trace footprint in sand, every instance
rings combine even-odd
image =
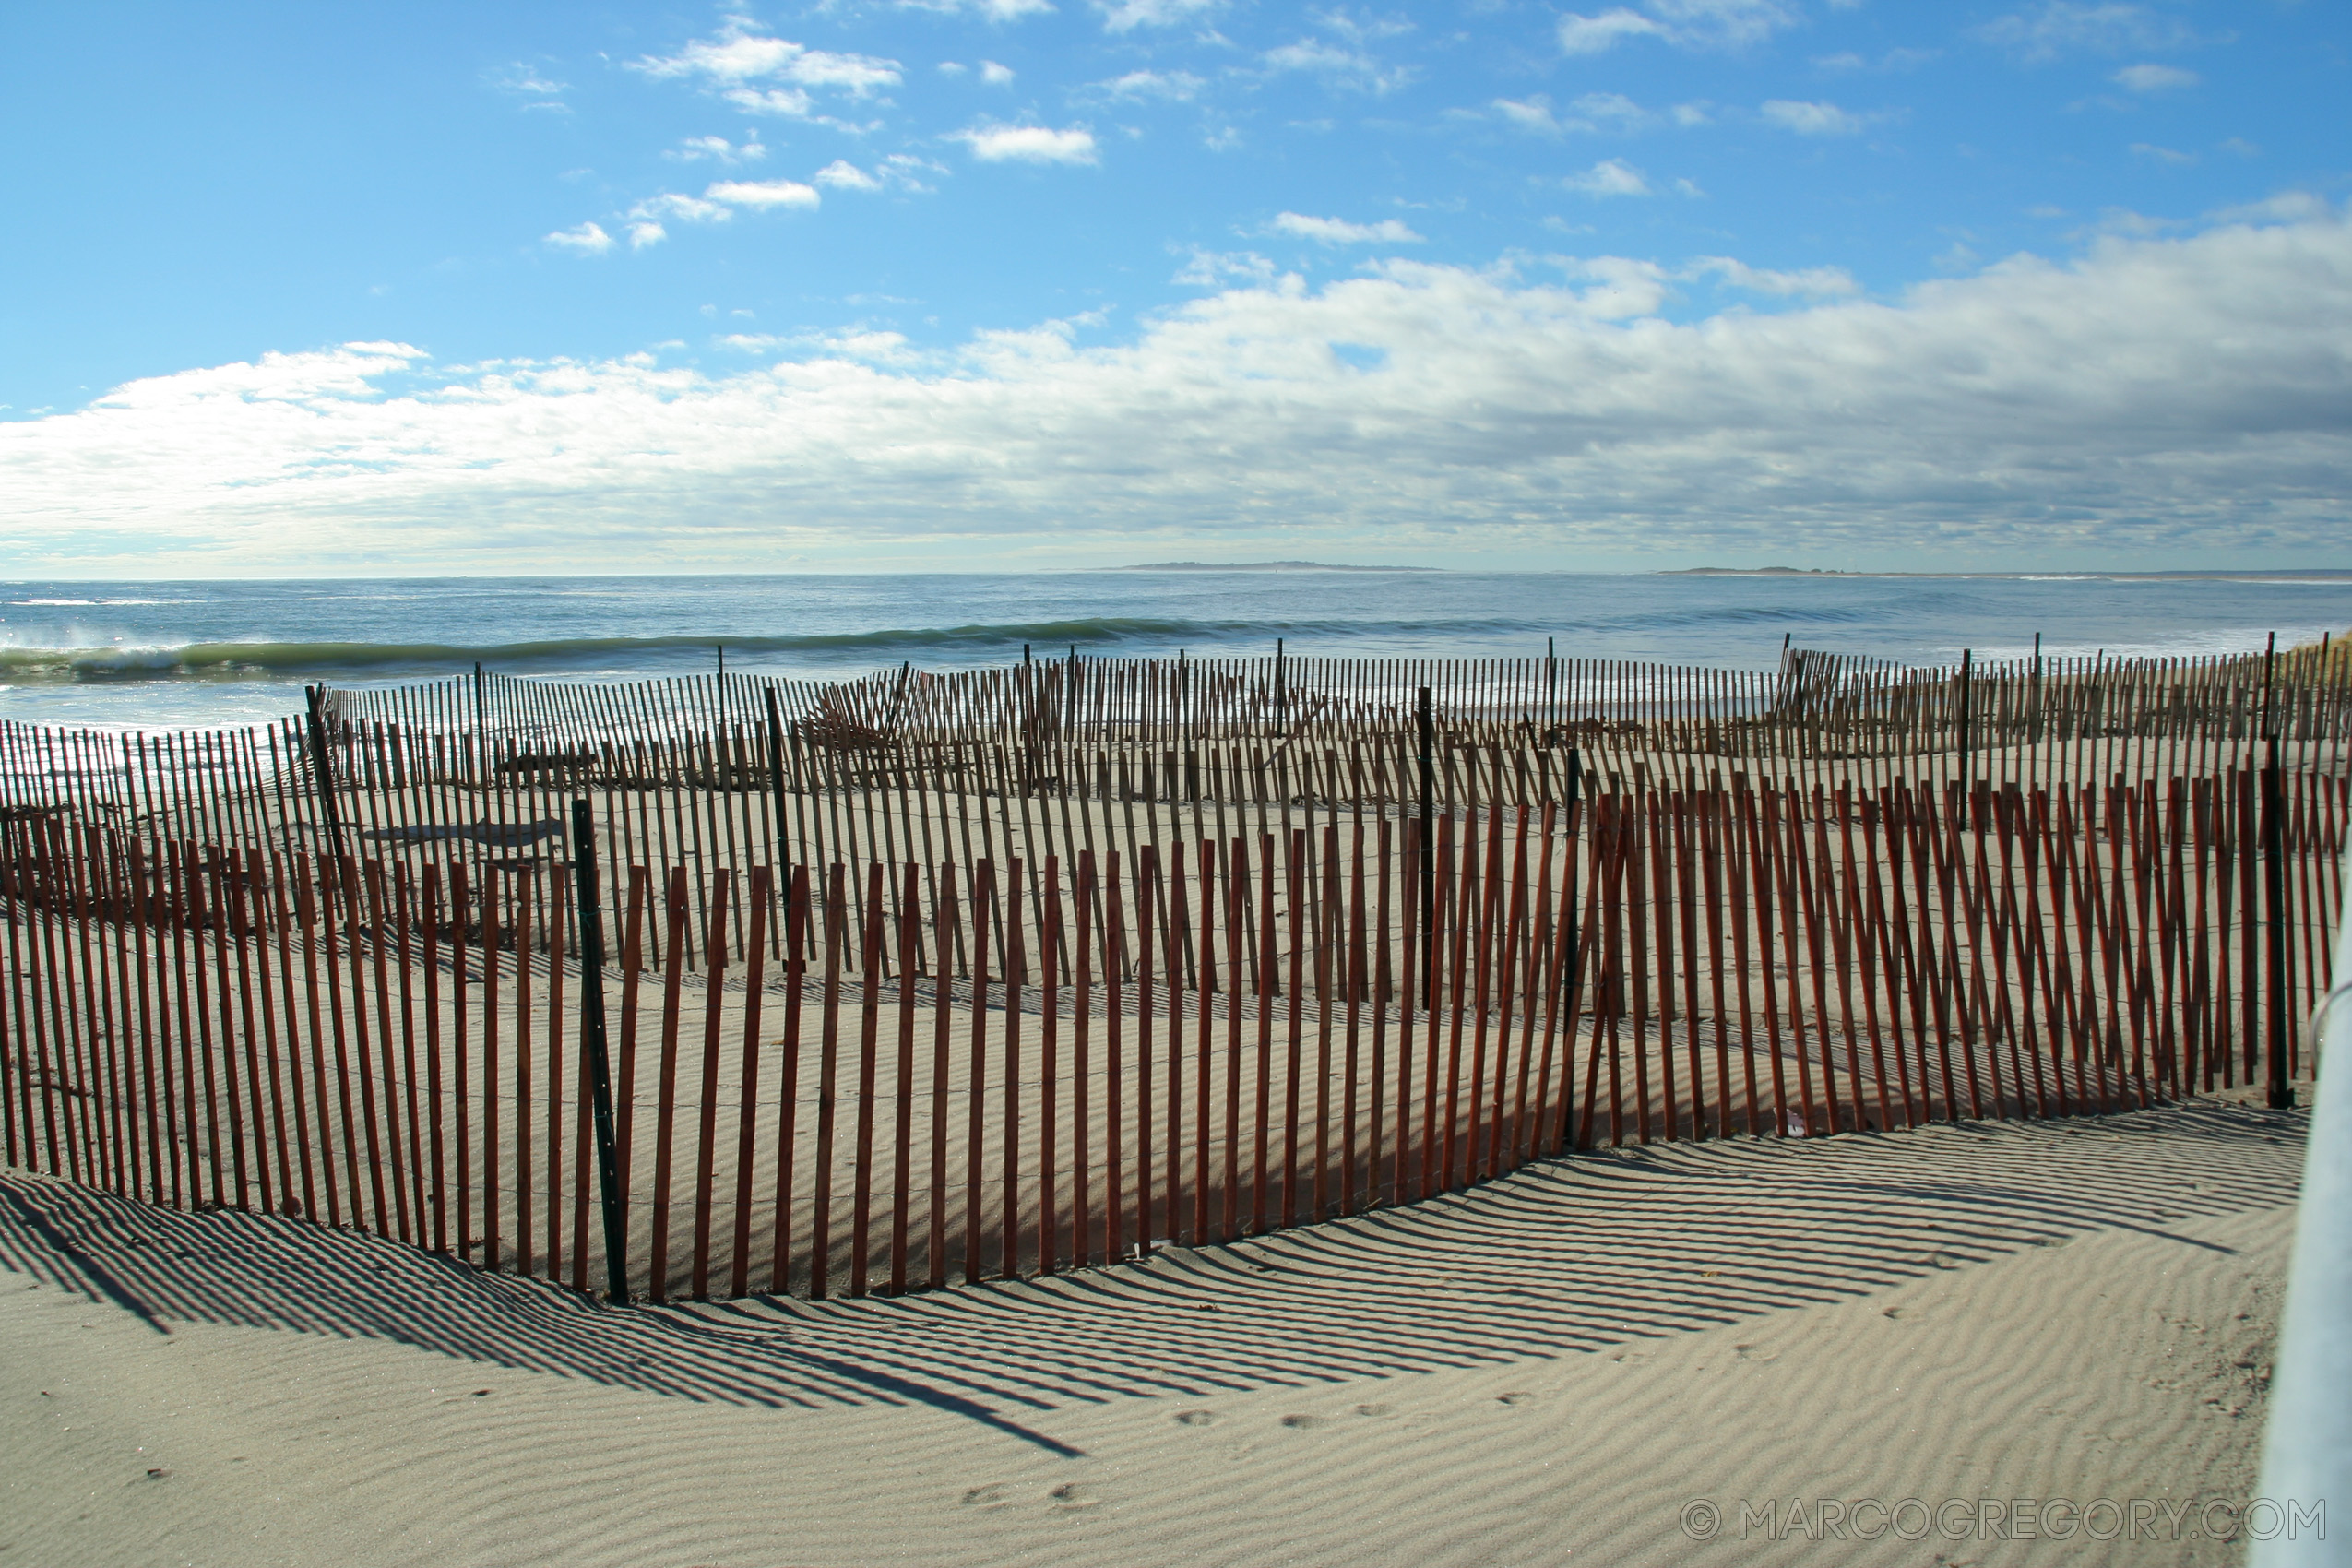
[[[1078,1483],[1071,1482],[1053,1488],[1047,1495],[1048,1501],[1061,1512],[1076,1512],[1099,1506],[1102,1499],[1092,1494]]]
[[[1515,1391],[1497,1396],[1497,1402],[1509,1406],[1515,1406],[1531,1402],[1535,1396],[1532,1393],[1522,1391]]]
[[[1214,1412],[1204,1409],[1181,1411],[1172,1418],[1177,1423],[1190,1426],[1204,1427],[1214,1423],[1217,1418]]]
[[[1004,1506],[1011,1501],[1002,1487],[991,1485],[968,1490],[961,1497],[963,1506],[990,1509]]]
[[[1370,1403],[1357,1405],[1354,1409],[1359,1416],[1372,1418],[1384,1417],[1391,1413],[1392,1407],[1382,1403]]]
[[[1293,1414],[1281,1417],[1280,1424],[1288,1429],[1309,1430],[1319,1428],[1327,1424],[1325,1419],[1311,1415]]]
[[[1740,1360],[1758,1363],[1775,1361],[1780,1353],[1776,1350],[1770,1350],[1754,1344],[1735,1344],[1735,1351]]]

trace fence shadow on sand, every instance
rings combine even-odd
[[[35,1280],[111,1301],[168,1335],[176,1322],[239,1325],[405,1344],[456,1359],[689,1400],[762,1408],[918,1403],[962,1415],[1057,1453],[1075,1452],[1022,1424],[1028,1413],[1141,1396],[1218,1395],[1592,1352],[1859,1294],[2107,1228],[2169,1237],[2207,1252],[2227,1250],[2174,1231],[2175,1222],[2294,1202],[2305,1118],[2209,1099],[2100,1119],[1936,1126],[1899,1135],[1667,1145],[1540,1163],[1506,1178],[1423,1203],[1205,1249],[1170,1249],[1142,1264],[918,1296],[817,1303],[762,1298],[714,1305],[614,1310],[546,1284],[491,1274],[371,1235],[238,1211],[184,1214],[19,1172],[0,1173],[0,1264]]]

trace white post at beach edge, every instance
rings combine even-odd
[[[2258,1497],[2239,1526],[2251,1539],[2250,1568],[2352,1563],[2352,910],[2340,913],[2329,992],[2319,1014],[2317,1076],[2287,1300],[2273,1374]],[[2316,1503],[2325,1509],[2317,1528],[2308,1514]],[[2346,843],[2346,871],[2352,874],[2352,843]]]

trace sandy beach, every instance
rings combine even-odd
[[[9,1452],[0,1555],[36,1563],[1417,1563],[2238,1562],[2239,1545],[2204,1538],[2204,1500],[2251,1497],[2302,1145],[2302,1118],[2211,1100],[2097,1120],[1952,1126],[1816,1140],[1677,1145],[1576,1157],[1414,1206],[1106,1270],[894,1300],[605,1310],[562,1290],[279,1218],[161,1211],[16,1172],[0,1179],[0,1437]]]

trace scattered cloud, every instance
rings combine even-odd
[[[944,172],[941,166],[910,155],[896,154],[883,159],[870,172],[846,160],[837,160],[812,176],[816,184],[849,190],[877,192],[894,188],[919,193],[932,189],[921,180],[925,173]]]
[[[749,113],[803,119],[819,119],[811,89],[835,90],[861,100],[901,82],[901,64],[892,59],[811,49],[802,44],[759,32],[743,18],[730,18],[716,38],[692,41],[672,55],[647,55],[630,63],[630,67],[656,79],[696,80],[737,108]]]
[[[614,242],[610,234],[598,223],[588,220],[572,229],[552,232],[543,237],[543,244],[584,255],[601,255],[611,250]]]
[[[715,340],[719,347],[747,353],[770,353],[788,351],[889,364],[911,364],[918,361],[902,334],[889,331],[856,330],[834,333],[768,334],[738,333],[723,335]]]
[[[813,177],[815,184],[835,188],[876,191],[883,188],[882,181],[845,160],[837,160],[815,173]]]
[[[732,217],[731,208],[717,201],[674,193],[662,193],[636,204],[628,212],[630,219],[655,221],[667,218],[694,223],[722,222]]]
[[[685,138],[677,148],[665,151],[662,157],[672,161],[690,162],[710,160],[731,166],[742,162],[758,160],[766,157],[768,150],[754,136],[743,144],[733,144],[724,137],[713,135]]]
[[[980,64],[980,77],[984,84],[1000,86],[1009,84],[1015,79],[1016,74],[1012,68],[992,61],[983,60]]]
[[[2324,221],[2331,213],[2326,198],[2307,191],[2286,191],[2252,203],[2225,207],[2206,215],[2215,222],[2278,224]]]
[[[1273,262],[1254,252],[1216,253],[1195,245],[1191,249],[1185,265],[1174,275],[1172,281],[1181,285],[1215,288],[1235,281],[1260,288],[1273,285],[1278,270]]]
[[[1976,38],[2011,51],[2027,63],[2043,63],[2073,52],[2114,53],[2186,47],[2197,40],[2188,24],[2141,5],[2105,0],[2086,4],[2077,0],[2047,0],[2039,6],[1998,18],[1973,30]]]
[[[1758,112],[1767,123],[1801,136],[1838,136],[1858,134],[1867,127],[1872,116],[1854,113],[1825,101],[1816,101],[1774,100],[1765,101]]]
[[[1628,37],[1664,36],[1667,30],[1662,24],[1638,12],[1621,6],[1594,17],[1572,12],[1563,16],[1557,25],[1557,40],[1563,53],[1581,54],[1604,52]]]
[[[1166,28],[1188,22],[1220,9],[1224,0],[1094,0],[1095,7],[1103,14],[1106,31],[1123,33],[1140,28]]]
[[[1098,145],[1091,130],[1081,125],[1060,129],[1038,125],[978,125],[952,134],[948,139],[963,141],[969,147],[974,157],[983,161],[1020,161],[1070,164],[1092,164],[1098,161]]]
[[[1619,160],[1610,159],[1598,162],[1583,172],[1562,177],[1560,183],[1567,189],[1596,197],[1649,195],[1650,188],[1645,177],[1639,171]]]
[[[2129,148],[2133,154],[2168,166],[2183,167],[2195,164],[2198,160],[2194,154],[2175,149],[2146,142],[2133,142]]]
[[[631,223],[628,228],[628,240],[632,249],[644,249],[662,242],[667,238],[667,230],[658,221],[639,220]]]
[[[729,206],[764,210],[778,208],[814,208],[820,204],[820,195],[811,184],[780,179],[759,182],[728,181],[712,184],[705,192],[706,199]]]
[[[1788,271],[1753,267],[1728,256],[1699,257],[1684,274],[1690,277],[1713,276],[1728,286],[1781,297],[1839,298],[1859,294],[1860,286],[1845,267],[1824,267]]]
[[[1558,135],[1565,128],[1555,116],[1547,95],[1538,94],[1523,101],[1499,99],[1492,101],[1491,107],[1506,120],[1521,128],[1543,134]]]
[[[1601,53],[1629,39],[1651,37],[1681,48],[1731,49],[1755,42],[1800,19],[1793,6],[1779,0],[1644,0],[1640,9],[1621,6],[1592,16],[1573,12],[1561,17],[1555,30],[1560,48],[1569,55]]]
[[[1941,52],[1936,50],[1897,47],[1887,51],[1874,61],[1856,53],[1847,52],[1814,58],[1812,62],[1818,69],[1838,72],[1892,72],[1914,69],[1934,59]]]
[[[1410,67],[1387,65],[1366,52],[1311,37],[1265,52],[1260,58],[1264,68],[1271,74],[1301,73],[1317,76],[1330,86],[1385,94],[1411,81],[1414,74]]]
[[[2097,235],[2072,258],[2017,255],[1883,300],[1847,298],[1670,322],[1645,304],[1672,281],[1639,257],[1585,260],[1562,283],[1393,258],[1315,290],[1244,277],[1099,346],[1082,346],[1065,323],[978,337],[900,368],[866,327],[722,374],[637,357],[449,366],[404,343],[358,343],[129,382],[78,410],[0,422],[0,476],[11,510],[0,562],[23,576],[301,574],[357,558],[470,571],[529,570],[558,548],[582,570],[624,568],[657,545],[668,563],[747,569],[797,553],[919,545],[927,561],[979,564],[1027,550],[1064,558],[1150,538],[1268,536],[1301,553],[1343,539],[1432,557],[1557,561],[1563,551],[1747,554],[1798,531],[1824,552],[1954,551],[1978,560],[2153,553],[2217,562],[2320,558],[2341,545],[2347,472],[2343,383],[2352,354],[2352,229],[2340,208],[2302,198],[2291,216],[2146,238]],[[1388,373],[1369,377],[1334,355],[1333,343],[1376,351]]]
[[[1147,69],[1139,69],[1112,79],[1094,84],[1088,89],[1091,94],[1104,99],[1135,101],[1157,99],[1173,101],[1189,101],[1198,95],[1206,83],[1203,78],[1182,70],[1165,72]]]
[[[517,63],[486,75],[491,85],[519,99],[524,110],[568,114],[571,111],[559,96],[568,90],[568,84],[550,78],[527,63]]]
[[[1491,108],[1521,128],[1547,135],[1559,135],[1566,132],[1633,131],[1656,125],[1661,117],[1620,93],[1598,92],[1581,95],[1562,112],[1556,113],[1548,95],[1535,94],[1524,100],[1494,100]],[[1678,109],[1675,114],[1678,124],[1692,124]]]
[[[1326,244],[1420,243],[1423,238],[1401,220],[1391,219],[1370,223],[1356,223],[1335,218],[1319,218],[1284,210],[1272,220],[1269,230]]]
[[[949,15],[969,13],[994,23],[1010,23],[1027,17],[1052,13],[1057,8],[1048,0],[897,0],[902,7]]]
[[[2149,93],[2196,86],[2201,79],[2196,72],[2159,64],[2144,63],[2127,66],[2116,72],[2111,79],[2132,92]]]

